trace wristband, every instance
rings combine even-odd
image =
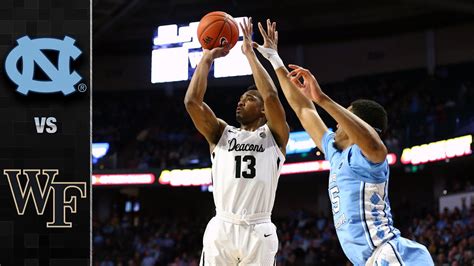
[[[270,48],[266,48],[262,46],[258,45],[257,49],[265,58],[269,60],[275,70],[281,67],[285,67],[284,66],[282,59],[279,56],[276,50]]]
[[[277,53],[276,55],[274,55],[269,58],[268,59],[273,67],[274,69],[275,70],[281,67],[284,67],[284,64],[282,60]]]

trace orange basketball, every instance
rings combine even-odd
[[[237,42],[239,37],[239,29],[237,24],[233,17],[226,13],[221,11],[215,11],[207,14],[200,20],[197,30],[197,35],[200,43],[204,49],[211,49],[217,47],[223,46],[226,42],[229,44],[231,49]]]

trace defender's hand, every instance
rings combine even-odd
[[[259,21],[258,26],[261,34],[264,40],[263,48],[269,48],[275,51],[277,51],[278,39],[278,32],[276,29],[276,22],[271,22],[270,19],[267,19],[267,31],[265,31],[261,23]],[[255,43],[255,45],[259,45],[257,44]]]
[[[288,75],[288,76],[293,84],[296,85],[305,96],[313,101],[318,104],[327,97],[323,92],[320,87],[316,79],[312,73],[308,70],[301,67],[297,65],[290,64],[289,66],[292,70]],[[300,78],[303,78],[303,83],[301,83]]]
[[[267,21],[267,31],[265,31],[265,30],[260,22],[258,24],[259,29],[264,41],[263,45],[260,45],[254,42],[253,44],[254,46],[265,58],[270,60],[271,57],[274,56],[278,55],[277,49],[278,41],[278,33],[276,30],[276,22],[271,22],[268,18]]]

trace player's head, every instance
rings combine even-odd
[[[388,120],[386,111],[381,105],[374,101],[365,99],[360,99],[351,103],[348,109],[350,111],[374,128],[376,132],[380,135],[384,133],[387,127]],[[335,138],[335,143],[336,145],[343,140],[348,138],[347,134],[346,134],[342,128],[338,127]]]
[[[265,121],[264,104],[263,99],[261,95],[257,90],[255,85],[251,85],[247,90],[240,98],[237,104],[236,114],[236,118],[239,123],[245,125],[253,122],[260,119],[264,119]]]
[[[351,103],[351,111],[356,115],[375,129],[380,136],[386,131],[388,121],[387,114],[383,106],[374,101],[365,99],[360,99]]]

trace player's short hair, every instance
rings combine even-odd
[[[255,84],[250,85],[247,89],[247,91],[252,90],[257,90],[257,88]]]
[[[259,98],[259,99],[263,104],[263,98],[260,93],[257,89],[256,85],[254,84],[252,85],[250,85],[247,89],[250,93],[258,98]]]
[[[388,122],[387,114],[383,106],[376,102],[372,100],[362,99],[351,102],[352,112],[371,126],[376,130],[379,135],[382,135],[386,131]]]

